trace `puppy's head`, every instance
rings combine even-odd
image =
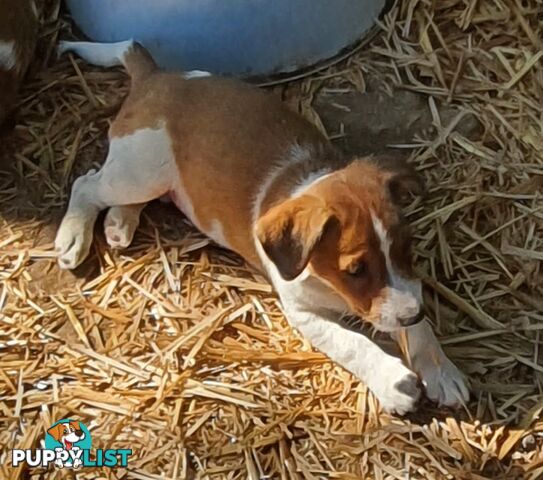
[[[361,159],[315,183],[299,195],[273,207],[260,218],[256,226],[256,234],[265,252],[284,280],[293,280],[305,270],[325,283],[335,294],[340,296],[352,312],[382,331],[392,331],[415,323],[421,319],[421,283],[413,274],[409,231],[400,209],[407,193],[421,194],[423,189],[421,180],[408,166],[385,159],[380,163],[365,159]]]
[[[84,435],[78,421],[71,421],[67,423],[59,423],[48,429],[47,431],[57,442],[61,442],[62,438],[67,437],[74,433],[77,437],[76,441],[80,439]]]

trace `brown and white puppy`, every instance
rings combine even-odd
[[[71,50],[92,63],[104,66],[123,64],[132,78],[131,91],[110,129],[110,150],[106,161],[100,172],[91,172],[75,180],[68,209],[55,239],[61,268],[74,268],[89,254],[95,220],[100,211],[106,208],[105,235],[111,247],[126,247],[131,241],[145,203],[168,195],[198,228],[223,247],[230,248],[267,273],[279,295],[288,320],[320,350],[366,382],[385,409],[402,414],[414,409],[420,394],[416,373],[420,375],[428,396],[443,405],[456,405],[467,399],[468,392],[461,374],[444,354],[427,322],[421,320],[421,283],[413,274],[409,249],[409,236],[396,199],[404,186],[417,185],[417,179],[407,167],[399,168],[367,158],[348,159],[339,154],[315,127],[266,92],[239,81],[212,76],[204,72],[166,73],[159,70],[145,50],[129,41],[113,44],[73,42],[61,44],[60,52]],[[413,372],[361,334],[342,327],[338,319],[346,312],[355,313],[378,329],[396,336],[403,330],[407,336]]]
[[[74,444],[84,439],[85,435],[82,430],[78,421],[71,421],[66,423],[60,423],[48,429],[47,433],[48,432],[55,440],[63,445],[64,449],[68,450],[72,450]]]
[[[72,450],[76,451],[81,449],[74,444],[85,439],[85,433],[81,430],[80,422],[76,421],[69,421],[71,422],[59,423],[48,429],[47,432],[58,442],[62,444],[62,448],[57,446],[56,451],[68,450],[68,451]],[[70,466],[74,468],[79,468],[82,464],[82,459],[79,457],[73,459],[73,464],[71,459],[64,461],[58,457],[55,463],[57,467],[62,468],[66,466]]]
[[[17,91],[21,81],[31,61],[37,37],[38,27],[37,15],[33,0],[0,0],[0,124],[13,108]]]

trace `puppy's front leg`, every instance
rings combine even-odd
[[[377,397],[385,411],[395,412],[401,415],[414,410],[420,395],[417,376],[403,365],[400,359],[386,353],[365,336],[342,327],[333,320],[334,314],[330,312],[330,318],[321,312],[315,313],[288,305],[284,305],[286,315],[290,323],[304,335],[315,347],[363,381]]]
[[[418,324],[404,329],[407,340],[407,348],[413,370],[420,376],[428,397],[440,405],[449,406],[457,406],[469,399],[469,392],[463,375],[444,353],[428,321],[424,320]],[[392,336],[400,343],[400,335],[396,333]]]

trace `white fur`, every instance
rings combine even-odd
[[[59,42],[57,52],[59,56],[67,52],[73,52],[89,63],[95,65],[105,67],[110,67],[122,65],[124,60],[124,56],[134,47],[135,41],[131,39],[126,41],[110,43],[63,41]],[[183,78],[188,80],[212,76],[210,72],[199,70],[193,70],[182,73]]]
[[[256,224],[256,222],[260,216],[262,203],[268,193],[271,186],[275,181],[289,165],[287,162],[284,162],[271,169],[264,181],[261,185],[255,197],[253,204],[252,214],[253,220],[253,224]]]
[[[104,220],[104,231],[106,239],[110,247],[118,249],[128,247],[131,243],[136,230],[139,224],[141,212],[146,205],[142,204],[119,206],[112,206],[108,211]]]
[[[428,321],[423,321],[416,325],[403,329],[407,336],[409,356],[414,370],[420,375],[428,397],[439,404],[452,406],[468,400],[469,393],[462,375],[456,367],[445,355]],[[387,298],[382,308],[381,322],[375,326],[380,330],[392,332],[395,338],[399,340],[397,318],[409,318],[416,315],[422,307],[422,291],[420,281],[404,278],[395,268],[390,257],[390,239],[387,232],[382,223],[376,216],[372,214],[374,229],[380,241],[382,251],[385,257],[390,285],[387,289]]]
[[[16,65],[17,61],[16,50],[14,41],[0,41],[0,67],[6,70],[12,70]]]
[[[59,263],[62,268],[74,268],[84,260],[90,249],[94,224],[99,211],[109,207],[138,204],[142,204],[159,197],[172,190],[175,179],[179,178],[170,138],[164,124],[154,128],[145,128],[125,136],[112,138],[107,159],[100,172],[91,171],[74,182],[68,209],[57,234],[55,245],[59,255]]]
[[[378,330],[390,332],[396,330],[401,326],[398,322],[398,318],[412,318],[418,314],[422,306],[422,297],[420,280],[414,280],[406,278],[399,273],[392,263],[390,255],[390,240],[388,234],[381,221],[376,215],[372,213],[372,217],[374,229],[380,241],[381,250],[385,258],[388,276],[389,284],[386,288],[384,301],[381,310],[381,317],[379,322],[374,325]]]
[[[300,163],[309,159],[311,153],[309,148],[305,148],[296,143],[291,146],[290,147],[283,160],[278,163],[275,167],[271,169],[257,193],[253,202],[252,215],[254,225],[260,216],[262,203],[267,195],[270,188],[283,171],[295,164]]]
[[[313,172],[300,182],[295,188],[292,193],[291,197],[297,197],[302,195],[310,188],[314,186],[330,176],[330,169],[324,169]]]
[[[185,72],[181,75],[187,80],[208,77],[212,75],[210,72],[198,70],[193,70]]]
[[[89,63],[99,66],[108,67],[122,65],[124,56],[134,45],[134,40],[128,40],[123,42],[109,43],[79,42],[60,41],[57,50],[59,56],[66,52],[71,52],[75,53]]]

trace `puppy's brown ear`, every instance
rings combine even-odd
[[[58,424],[48,429],[47,432],[48,433],[58,442],[60,442],[64,431],[64,427],[62,424]]]
[[[272,208],[259,219],[256,226],[256,234],[266,254],[275,265],[282,277],[286,280],[291,280],[295,278],[304,270],[308,263],[315,247],[325,230],[332,217],[331,213],[321,199],[307,195],[302,196],[286,201]]]

